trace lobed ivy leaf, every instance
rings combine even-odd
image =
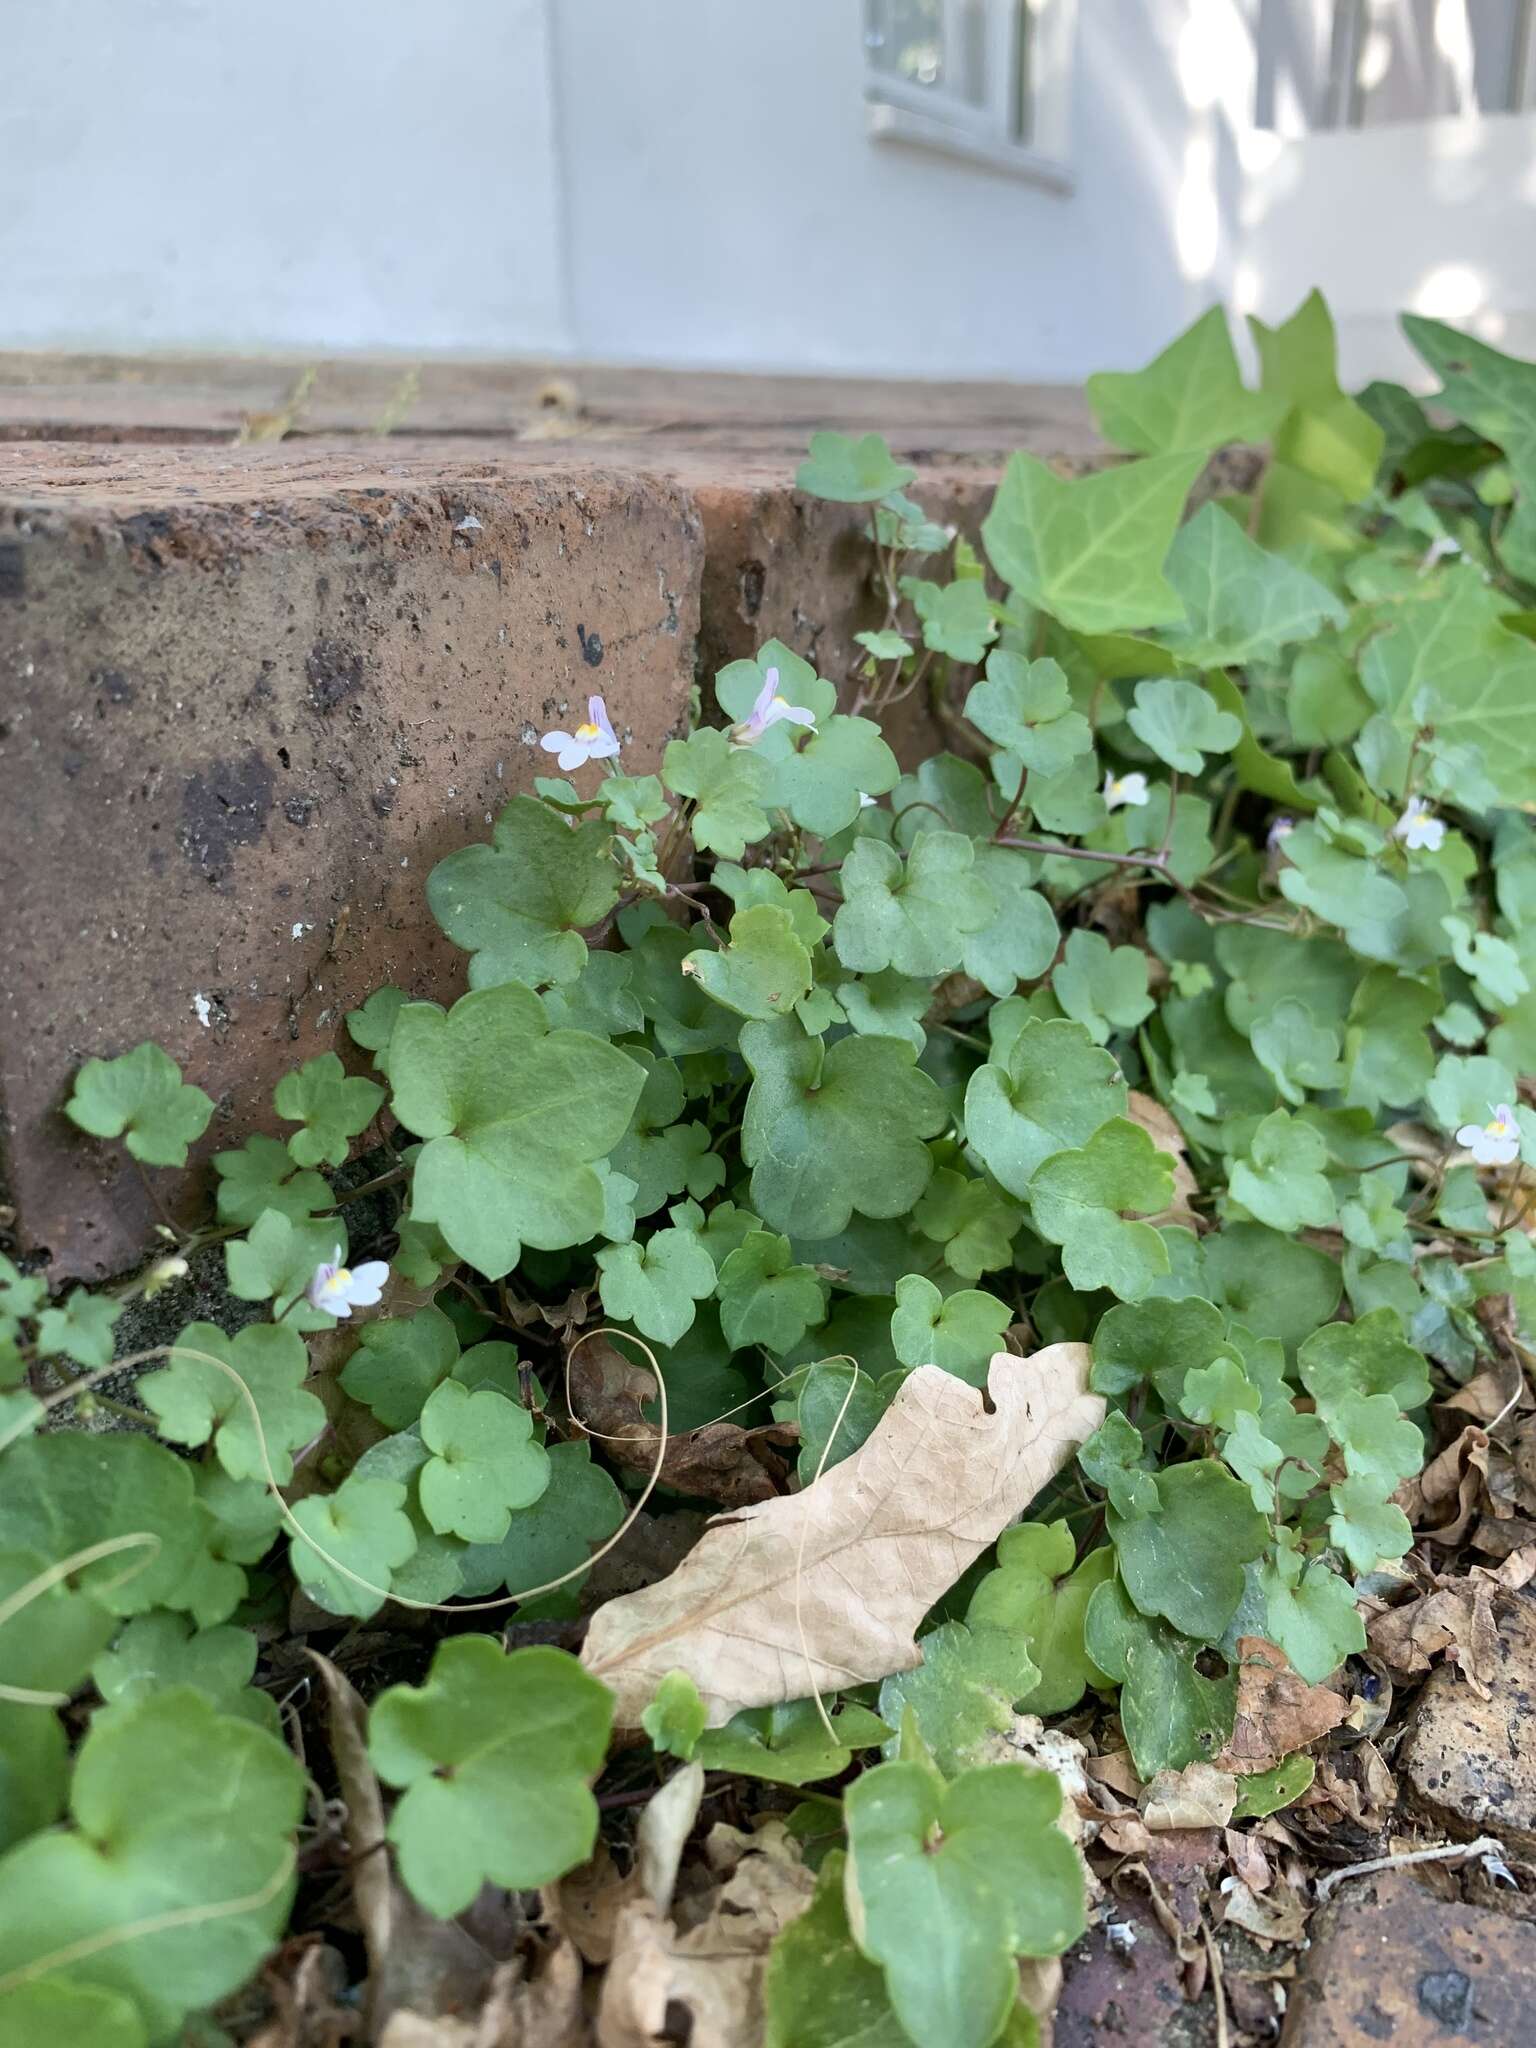
[[[732,1351],[757,1343],[778,1354],[792,1349],[806,1334],[826,1320],[827,1288],[813,1267],[795,1263],[788,1238],[775,1233],[752,1230],[724,1259],[717,1270],[721,1328]]]
[[[127,1616],[160,1606],[196,1612],[196,1570],[201,1532],[195,1508],[192,1466],[143,1434],[60,1432],[13,1442],[5,1451],[5,1485],[0,1490],[0,1548],[37,1550],[54,1562],[117,1537],[142,1536],[144,1540],[72,1572],[72,1582],[113,1615]]]
[[[279,1116],[303,1126],[288,1138],[288,1150],[299,1167],[314,1168],[324,1164],[339,1167],[347,1161],[351,1139],[366,1129],[384,1101],[385,1089],[364,1077],[347,1077],[338,1054],[325,1052],[282,1076],[274,1092],[274,1105]]]
[[[812,1238],[830,1237],[845,1228],[853,1211],[872,1217],[906,1216],[928,1182],[933,1164],[924,1141],[942,1129],[948,1116],[937,1084],[916,1067],[912,1048],[891,1038],[849,1037],[830,1047],[808,1037],[793,1020],[747,1023],[741,1034],[741,1052],[754,1076],[742,1124],[742,1154],[750,1169],[753,1207],[769,1226]]]
[[[1187,495],[1202,465],[1201,455],[1181,453],[1155,456],[1067,481],[1030,454],[1012,454],[982,529],[988,556],[999,576],[1026,600],[1075,633],[1108,633],[1175,623],[1182,615],[1183,605],[1162,572]]]
[[[1141,371],[1101,372],[1088,376],[1085,389],[1102,434],[1112,445],[1136,454],[1152,455],[1187,450],[1208,453],[1228,443],[1265,441],[1288,407],[1285,399],[1275,393],[1250,393],[1244,387],[1224,309],[1214,304]]]
[[[1135,733],[1158,757],[1183,774],[1198,775],[1203,768],[1205,754],[1229,753],[1242,736],[1242,721],[1232,713],[1219,709],[1213,697],[1197,683],[1174,677],[1159,677],[1138,682],[1127,722]]]
[[[924,646],[963,663],[980,663],[997,634],[992,608],[982,581],[964,578],[944,586],[912,576],[900,578],[900,593],[908,598],[922,625]]]
[[[1296,998],[1284,998],[1266,1015],[1255,1023],[1249,1037],[1256,1057],[1274,1078],[1278,1091],[1287,1102],[1300,1106],[1309,1091],[1325,1091],[1339,1087],[1344,1079],[1339,1034],[1328,1025],[1317,1022],[1306,1003]]]
[[[655,1231],[644,1245],[634,1242],[603,1247],[597,1253],[600,1292],[605,1312],[615,1320],[632,1323],[646,1336],[666,1346],[675,1344],[694,1323],[696,1303],[714,1294],[717,1274],[712,1256],[695,1231],[675,1225]]]
[[[1220,1753],[1232,1731],[1236,1707],[1236,1676],[1206,1677],[1197,1666],[1202,1644],[1180,1634],[1161,1620],[1140,1613],[1117,1581],[1109,1580],[1090,1596],[1085,1617],[1086,1654],[1120,1687],[1120,1719],[1138,1773],[1147,1780],[1163,1769],[1181,1769],[1192,1762],[1211,1762]]]
[[[1111,1408],[1104,1421],[1079,1450],[1078,1465],[1086,1479],[1102,1488],[1115,1510],[1128,1520],[1161,1512],[1161,1501],[1141,1433],[1125,1413]]]
[[[771,771],[768,761],[752,749],[732,747],[724,732],[706,726],[668,744],[663,755],[662,777],[667,788],[677,795],[695,800],[690,829],[696,848],[738,861],[747,846],[766,836],[771,826],[766,808]]]
[[[422,1444],[432,1454],[422,1466],[417,1480],[421,1508],[434,1531],[473,1544],[497,1544],[507,1535],[512,1513],[535,1503],[549,1484],[551,1466],[543,1445],[533,1440],[533,1418],[527,1409],[488,1385],[473,1391],[452,1378],[437,1385],[422,1407],[419,1426]]]
[[[240,1147],[215,1153],[212,1162],[219,1181],[216,1202],[220,1220],[247,1229],[269,1208],[296,1223],[307,1222],[316,1210],[330,1206],[334,1198],[328,1184],[318,1172],[298,1168],[287,1146],[273,1137],[255,1134]]]
[[[1232,516],[1213,501],[1203,506],[1180,530],[1169,553],[1165,574],[1186,607],[1184,620],[1163,630],[1162,639],[1180,659],[1196,667],[1213,669],[1276,662],[1285,646],[1317,637],[1324,625],[1342,629],[1348,616],[1327,586],[1303,569],[1256,544]]]
[[[1410,343],[1443,381],[1432,403],[1501,447],[1519,497],[1499,536],[1499,554],[1510,573],[1528,583],[1536,582],[1536,366],[1508,356],[1472,336],[1420,315],[1403,315],[1401,324]]]
[[[1107,1520],[1122,1580],[1130,1600],[1144,1614],[1163,1617],[1182,1634],[1208,1642],[1218,1641],[1237,1611],[1245,1586],[1244,1564],[1263,1555],[1272,1537],[1267,1521],[1253,1507],[1247,1489],[1214,1459],[1198,1459],[1163,1469],[1156,1477],[1158,1512],[1123,1517],[1111,1506]]]
[[[1113,947],[1102,934],[1079,928],[1071,932],[1051,979],[1052,991],[1067,1016],[1082,1025],[1097,1046],[1105,1044],[1113,1031],[1133,1031],[1155,1008],[1147,986],[1147,956],[1134,946]]]
[[[985,1272],[1009,1265],[1014,1241],[1022,1221],[1022,1209],[985,1179],[942,1166],[936,1170],[913,1212],[913,1222],[923,1235],[944,1247],[944,1264],[961,1279],[975,1281]]]
[[[1066,1712],[1076,1706],[1090,1687],[1107,1687],[1110,1681],[1088,1655],[1084,1635],[1087,1605],[1097,1587],[1115,1576],[1115,1552],[1107,1545],[1092,1551],[1077,1565],[1076,1545],[1068,1522],[1024,1523],[1004,1531],[997,1544],[997,1565],[978,1582],[965,1614],[970,1630],[1000,1629],[1025,1645],[1040,1674],[1034,1687],[1018,1696],[1017,1708],[1042,1716]]]
[[[72,1291],[61,1308],[45,1308],[37,1318],[36,1342],[39,1353],[45,1357],[66,1356],[87,1369],[103,1368],[111,1362],[114,1350],[113,1330],[123,1311],[123,1303],[105,1295],[93,1295],[81,1287]]]
[[[692,1757],[706,1726],[707,1709],[692,1679],[686,1671],[677,1668],[664,1676],[650,1702],[641,1713],[641,1725],[657,1752],[675,1756],[686,1762]]]
[[[576,1571],[624,1522],[625,1498],[604,1468],[592,1462],[589,1442],[552,1443],[548,1448],[549,1482],[544,1492],[529,1506],[512,1513],[505,1536],[497,1544],[469,1546],[460,1555],[461,1591],[472,1597],[482,1597],[503,1588],[516,1595]],[[574,1613],[579,1577],[569,1585],[532,1603],[539,1612]]]
[[[834,715],[771,765],[767,800],[771,808],[786,811],[794,824],[824,839],[851,826],[860,814],[862,796],[876,797],[896,787],[901,771],[877,724],[862,717]],[[771,730],[789,732],[787,724]]]
[[[808,455],[796,472],[796,488],[816,497],[843,503],[870,503],[901,491],[916,478],[917,470],[894,460],[885,438],[873,432],[856,439],[831,431],[819,431],[811,436]]]
[[[988,656],[984,678],[972,686],[964,706],[966,719],[1008,755],[1010,771],[1014,763],[1048,777],[1059,774],[1093,747],[1092,730],[1086,718],[1075,709],[1068,678],[1058,662],[1048,657],[1030,662],[1011,649],[999,647]]]
[[[704,1768],[727,1771],[778,1784],[799,1786],[839,1776],[849,1768],[854,1750],[875,1747],[890,1733],[884,1722],[866,1708],[849,1702],[830,1717],[833,1734],[829,1736],[815,1701],[801,1700],[737,1713],[722,1726],[703,1732],[693,1753]]]
[[[688,955],[683,967],[713,999],[742,1017],[763,1019],[788,1014],[810,991],[813,979],[811,956],[796,929],[794,916],[788,908],[764,903],[738,910],[730,922],[728,944],[716,953],[703,948]]]
[[[202,1090],[183,1081],[180,1068],[162,1048],[147,1041],[113,1059],[90,1058],[80,1067],[64,1112],[77,1127],[98,1138],[122,1138],[129,1152],[145,1164],[178,1167],[186,1165],[188,1146],[202,1136],[214,1112],[214,1101]]]
[[[1298,1674],[1309,1683],[1323,1683],[1347,1657],[1365,1649],[1367,1636],[1350,1587],[1322,1561],[1308,1562],[1283,1531],[1274,1555],[1258,1567],[1259,1586],[1268,1606],[1264,1633],[1283,1651]]]
[[[1127,1090],[1112,1057],[1096,1045],[1083,1025],[1067,1020],[1027,1022],[1001,1060],[994,1059],[975,1071],[967,1087],[964,1125],[972,1148],[1003,1189],[1024,1197],[1039,1166],[1052,1154],[1082,1146],[1101,1126],[1124,1111]]]
[[[1028,1189],[1034,1226],[1046,1240],[1061,1246],[1065,1276],[1080,1293],[1104,1286],[1124,1300],[1139,1300],[1170,1269],[1168,1251],[1157,1231],[1146,1223],[1126,1220],[1121,1211],[1157,1212],[1172,1200],[1173,1182],[1170,1164],[1144,1129],[1123,1118],[1115,1118],[1095,1131],[1083,1148],[1053,1154],[1036,1169]]]
[[[891,1319],[891,1340],[898,1359],[909,1368],[932,1363],[975,1386],[984,1386],[992,1357],[1005,1348],[1003,1340],[1014,1314],[1008,1304],[985,1292],[966,1289],[944,1296],[933,1283],[920,1274],[907,1274],[896,1284],[896,1308]]]
[[[44,1586],[0,1622],[0,1666],[6,1685],[27,1690],[67,1695],[76,1690],[112,1634],[115,1619],[98,1600],[65,1580]],[[46,1575],[51,1558],[36,1548],[8,1547],[0,1552],[0,1612]],[[22,1709],[43,1716],[41,1705]]]
[[[272,1302],[272,1314],[292,1330],[301,1333],[335,1328],[335,1318],[324,1310],[313,1307],[303,1298],[321,1262],[339,1263],[338,1250],[345,1257],[346,1231],[339,1217],[300,1223],[278,1210],[264,1210],[243,1239],[231,1239],[225,1246],[225,1265],[230,1292],[242,1300]]]
[[[1015,1727],[1015,1703],[1034,1689],[1041,1675],[1026,1642],[1009,1630],[947,1620],[921,1638],[922,1663],[883,1680],[879,1694],[879,1712],[889,1728],[903,1731],[888,1738],[884,1752],[891,1757],[906,1753],[913,1728],[945,1776],[997,1758],[998,1741]]]
[[[534,1647],[506,1654],[490,1636],[460,1636],[439,1644],[424,1684],[391,1686],[374,1701],[369,1718],[369,1755],[381,1779],[402,1791],[387,1829],[406,1888],[429,1912],[446,1919],[468,1907],[487,1880],[516,1891],[551,1882],[587,1858],[597,1834],[598,1810],[589,1788],[606,1755],[612,1717],[611,1695],[574,1658],[554,1648]]]
[[[1248,323],[1260,356],[1262,392],[1287,401],[1289,407],[1274,433],[1276,468],[1318,481],[1343,500],[1354,502],[1367,496],[1374,483],[1384,441],[1383,431],[1359,403],[1345,394],[1338,383],[1334,324],[1321,294],[1313,290],[1289,319],[1273,329],[1252,315]]]
[[[553,1250],[597,1235],[603,1221],[604,1193],[593,1163],[614,1149],[627,1127],[645,1080],[640,1068],[619,1049],[581,1032],[548,1030],[544,1009],[530,989],[511,982],[464,996],[448,1013],[427,1003],[410,1003],[400,1012],[391,1046],[392,1108],[407,1128],[426,1141],[416,1161],[412,1192],[412,1218],[436,1224],[450,1246],[488,1278],[498,1279],[516,1265],[524,1244]]]
[[[299,1333],[287,1325],[268,1323],[246,1326],[231,1339],[214,1323],[192,1323],[181,1331],[169,1363],[140,1379],[138,1391],[168,1441],[194,1447],[212,1442],[220,1464],[233,1480],[264,1479],[269,1475],[279,1485],[288,1485],[293,1475],[292,1453],[316,1437],[326,1424],[323,1402],[303,1388],[309,1371],[309,1354]],[[239,1385],[207,1358],[224,1360],[249,1393],[249,1404]],[[188,1350],[206,1354],[208,1358],[185,1355]]]
[[[470,954],[470,988],[484,991],[512,981],[535,985],[569,983],[579,976],[588,954],[581,929],[602,919],[618,900],[620,881],[610,853],[612,834],[599,820],[574,826],[537,797],[518,795],[500,812],[490,842],[465,846],[438,863],[427,879],[427,899],[433,915],[449,939]]]
[[[1337,1213],[1333,1190],[1324,1170],[1328,1159],[1327,1144],[1316,1128],[1278,1109],[1260,1122],[1249,1140],[1246,1153],[1232,1162],[1229,1185],[1231,1197],[1260,1222],[1280,1232],[1292,1232],[1304,1227],[1325,1227],[1334,1221]]]
[[[371,1410],[377,1421],[390,1431],[405,1430],[416,1421],[429,1394],[452,1370],[459,1357],[459,1342],[452,1322],[442,1310],[430,1305],[409,1316],[382,1318],[362,1326],[357,1344],[342,1370],[341,1383],[345,1393]]]
[[[134,1706],[174,1686],[188,1685],[219,1711],[281,1734],[281,1724],[275,1700],[252,1686],[258,1651],[257,1638],[247,1629],[223,1625],[199,1630],[184,1616],[162,1611],[137,1616],[126,1624],[110,1650],[97,1657],[91,1671],[93,1682],[110,1707]]]
[[[1084,1926],[1083,1884],[1075,1851],[1056,1824],[1062,1797],[1055,1775],[1012,1763],[964,1771],[948,1785],[925,1764],[897,1761],[867,1770],[844,1796],[849,1848],[847,1883],[860,1949],[882,1967],[897,2019],[919,2048],[984,2048],[998,2038],[1018,1997],[1017,1955],[1055,1955],[1071,1945]]]
[[[291,1513],[305,1536],[289,1536],[289,1562],[300,1587],[311,1599],[331,1613],[365,1619],[377,1612],[388,1596],[393,1574],[410,1561],[417,1547],[418,1537],[405,1510],[408,1489],[396,1480],[349,1475],[333,1495],[311,1494],[293,1504]]]
[[[946,831],[930,831],[920,836],[905,859],[893,848],[871,837],[857,840],[844,860],[840,877],[844,900],[834,919],[833,944],[844,967],[871,974],[891,967],[901,974],[930,980],[960,965],[964,936],[980,931],[994,919],[998,906],[986,883],[974,874],[975,849],[970,838]]]

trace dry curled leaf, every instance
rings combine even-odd
[[[1293,1671],[1283,1651],[1262,1637],[1248,1636],[1238,1639],[1237,1696],[1233,1730],[1216,1763],[1218,1769],[1244,1774],[1272,1771],[1287,1756],[1312,1744],[1348,1718],[1348,1703],[1328,1687],[1310,1684]]]
[[[379,2048],[577,2048],[589,2039],[583,2011],[581,1961],[571,1943],[560,1942],[531,1971],[523,1957],[496,1966],[484,2003],[473,2016],[429,2017],[413,2012],[396,2012],[378,2036]]]
[[[761,1976],[774,1938],[809,1905],[816,1881],[780,1821],[770,1821],[753,1837],[720,1827],[712,1831],[705,1848],[708,1862],[723,1882],[689,1903],[688,1925],[682,1925],[649,1895],[626,1906],[616,1928],[613,1959],[605,1977],[597,2017],[598,2048],[660,2048],[660,2044],[686,2039],[691,2048],[756,2048],[763,2035]]]
[[[1144,1219],[1154,1226],[1179,1225],[1197,1231],[1202,1227],[1202,1220],[1192,1205],[1198,1190],[1198,1181],[1188,1162],[1186,1141],[1180,1126],[1169,1112],[1153,1098],[1133,1089],[1128,1092],[1125,1116],[1148,1134],[1158,1149],[1170,1157],[1173,1176],[1173,1200],[1166,1210]]]
[[[1418,1475],[1405,1481],[1394,1497],[1415,1529],[1423,1532],[1433,1542],[1444,1545],[1459,1543],[1475,1519],[1485,1498],[1490,1444],[1486,1432],[1478,1425],[1468,1425]]]
[[[1232,1817],[1238,1793],[1236,1776],[1205,1762],[1194,1762],[1180,1769],[1158,1771],[1143,1793],[1141,1811],[1145,1828],[1154,1833],[1181,1829],[1226,1828]]]
[[[1283,1880],[1278,1880],[1261,1894],[1257,1894],[1238,1878],[1230,1878],[1223,1883],[1224,1905],[1223,1920],[1226,1925],[1238,1927],[1264,1941],[1300,1945],[1306,1938],[1307,1906],[1298,1893]]]
[[[877,1680],[920,1663],[914,1631],[934,1602],[1072,1457],[1103,1418],[1104,1401],[1087,1390],[1091,1353],[1086,1345],[1060,1343],[1023,1360],[1001,1352],[991,1360],[986,1401],[977,1389],[934,1366],[919,1367],[907,1378],[875,1430],[856,1452],[804,1491],[716,1519],[677,1571],[661,1583],[606,1605],[594,1618],[581,1655],[585,1666],[615,1691],[617,1725],[632,1728],[664,1675],[680,1667],[692,1677],[716,1726],[738,1711]]]
[[[661,1484],[732,1509],[774,1498],[787,1474],[787,1462],[778,1454],[798,1441],[796,1426],[778,1423],[749,1428],[722,1421],[668,1437],[660,1469]],[[663,1435],[659,1421],[648,1420],[643,1411],[657,1396],[655,1374],[627,1359],[616,1346],[598,1338],[572,1353],[568,1386],[574,1415],[613,1461],[646,1475],[655,1469]]]
[[[1395,1679],[1408,1679],[1422,1674],[1441,1656],[1458,1665],[1477,1697],[1488,1699],[1500,1662],[1497,1626],[1493,1610],[1493,1597],[1500,1589],[1491,1575],[1478,1572],[1465,1579],[1444,1581],[1428,1594],[1375,1616],[1366,1624],[1370,1648]]]

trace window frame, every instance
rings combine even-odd
[[[1067,195],[1076,188],[1070,157],[1070,121],[1077,0],[985,0],[984,98],[980,106],[940,86],[920,86],[879,70],[866,58],[865,85],[867,130],[870,140],[915,146],[1000,170]],[[946,59],[958,40],[958,0],[942,0]],[[1022,81],[1029,128],[1027,140],[1015,133]],[[1021,37],[1028,24],[1028,76],[1024,75]]]

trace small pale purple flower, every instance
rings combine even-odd
[[[1401,841],[1410,850],[1438,851],[1443,843],[1446,828],[1442,821],[1433,816],[1430,804],[1420,797],[1411,797],[1393,828],[1392,836]]]
[[[1508,1166],[1518,1158],[1521,1144],[1521,1133],[1511,1107],[1506,1104],[1490,1105],[1491,1119],[1486,1125],[1466,1124],[1456,1131],[1456,1144],[1471,1151],[1474,1161],[1480,1166]]]
[[[1285,839],[1296,829],[1296,820],[1287,814],[1275,817],[1269,828],[1266,841],[1267,848],[1270,853],[1278,852]]]
[[[601,695],[591,695],[588,700],[588,719],[577,727],[573,734],[556,729],[542,736],[539,744],[543,750],[557,754],[558,768],[568,773],[590,761],[618,757],[620,746]]]
[[[809,710],[789,703],[778,691],[779,671],[773,666],[766,673],[763,685],[747,718],[733,727],[730,733],[731,744],[738,747],[754,745],[775,724],[786,721],[816,732],[816,719]]]
[[[341,1319],[349,1318],[354,1307],[372,1306],[379,1302],[389,1271],[388,1263],[378,1261],[368,1262],[354,1269],[343,1265],[343,1245],[336,1244],[331,1261],[318,1264],[305,1295],[312,1308]]]

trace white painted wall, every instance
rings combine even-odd
[[[545,351],[569,345],[545,0],[0,0],[0,345],[128,349],[175,347]]]
[[[1337,306],[1352,375],[1402,367],[1392,317],[1401,305],[1473,319],[1490,339],[1536,345],[1536,115],[1286,138],[1253,128],[1255,94],[1269,93],[1284,127],[1316,85],[1330,0],[1080,0],[1072,115],[1073,194],[1063,195],[990,167],[867,136],[859,0],[63,0],[0,0],[0,346],[548,355],[720,366],[1060,379],[1142,361],[1216,296],[1277,318],[1318,282]]]

